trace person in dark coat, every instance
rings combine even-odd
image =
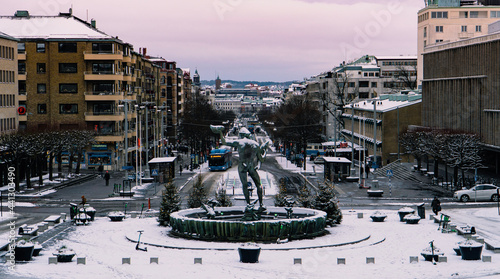
[[[441,211],[441,207],[439,199],[436,197],[434,197],[434,199],[431,204],[432,210],[436,216],[437,214],[438,216],[439,211]]]
[[[107,170],[104,176],[104,178],[106,182],[106,186],[109,186],[110,175],[108,171]]]
[[[102,177],[104,168],[102,164],[102,162],[98,167],[98,172],[101,177]]]

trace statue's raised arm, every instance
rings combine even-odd
[[[224,130],[224,126],[218,125],[210,125],[210,127],[213,133],[221,135],[220,136],[220,137],[222,145],[234,146],[235,144],[232,142],[226,142],[225,138],[222,131]]]

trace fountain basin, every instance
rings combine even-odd
[[[171,233],[185,238],[215,241],[270,241],[274,242],[278,239],[286,239],[290,240],[297,239],[312,238],[325,234],[326,218],[326,213],[322,211],[318,210],[303,208],[293,208],[292,218],[287,218],[287,211],[281,207],[270,207],[261,215],[261,219],[256,221],[242,221],[244,214],[245,207],[214,207],[215,217],[210,220],[205,210],[201,209],[188,209],[175,212],[170,215],[170,224],[172,228]]]

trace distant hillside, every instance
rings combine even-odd
[[[243,88],[248,84],[252,83],[253,84],[257,84],[260,86],[270,86],[275,85],[287,88],[293,83],[298,83],[301,81],[290,81],[282,82],[264,81],[266,82],[258,81],[242,81],[226,80],[222,80],[222,83],[228,83],[232,84],[233,88]],[[215,86],[215,80],[202,80],[201,82],[202,86]]]

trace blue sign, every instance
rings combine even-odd
[[[152,169],[151,176],[158,176],[158,169]]]
[[[390,169],[388,169],[386,174],[388,177],[392,177],[393,175],[393,171]]]

